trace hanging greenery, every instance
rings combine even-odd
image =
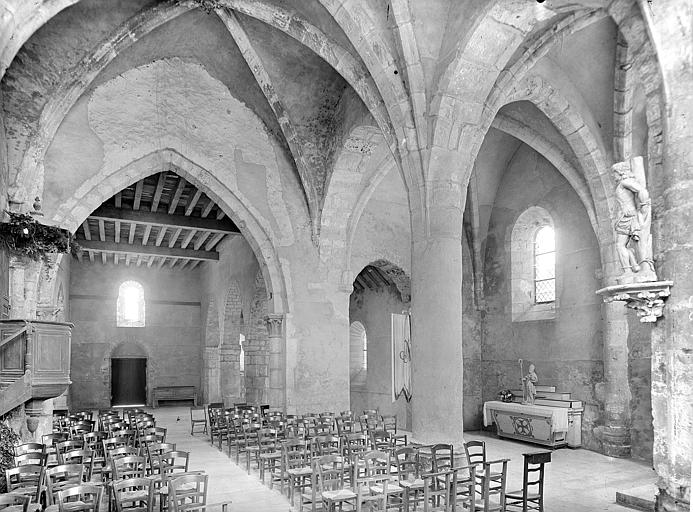
[[[14,466],[13,449],[20,439],[19,435],[4,421],[0,421],[0,493],[7,492],[7,488],[5,476],[5,470]]]
[[[40,224],[35,218],[28,214],[8,212],[9,221],[0,223],[0,246],[6,249],[10,254],[20,257],[25,257],[34,260],[42,259],[46,262],[48,254],[67,253],[75,254],[81,250],[79,246],[73,239],[73,235],[66,230],[57,227]]]

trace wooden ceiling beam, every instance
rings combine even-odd
[[[116,193],[115,198],[115,207],[117,208],[121,208],[122,206],[122,191],[121,193],[120,191]]]
[[[159,262],[157,266],[157,268],[161,269],[164,264],[166,260],[166,258],[165,257],[161,257]]]
[[[106,253],[102,252],[101,255],[102,264],[106,265],[107,263],[108,262]]]
[[[165,227],[161,227],[156,239],[155,244],[158,248],[160,246],[166,233],[167,228]]]
[[[219,233],[217,233],[209,240],[205,246],[205,250],[209,251],[213,249],[221,240],[226,235]]]
[[[152,225],[146,225],[144,231],[142,241],[142,245],[147,245],[149,238],[149,237],[151,233]]]
[[[83,230],[84,234],[86,240],[91,240],[91,236],[89,224],[87,218],[82,225]]]
[[[130,255],[159,256],[167,258],[187,258],[195,260],[202,260],[217,261],[220,255],[214,251],[194,250],[188,249],[135,245],[123,244],[118,244],[111,242],[101,242],[100,241],[81,241],[80,243],[85,250],[103,251],[117,255]]]
[[[208,198],[208,202],[203,209],[201,213],[201,218],[205,218],[208,216],[215,204],[210,198]]]
[[[136,224],[131,222],[129,232],[128,243],[132,245],[134,241],[134,238],[136,230]]]
[[[164,213],[155,213],[123,209],[117,209],[102,206],[93,212],[90,216],[91,219],[96,219],[100,221],[117,221],[130,222],[138,224],[163,226],[174,228],[193,229],[224,233],[240,233],[230,219],[221,220],[193,217],[182,215],[171,215]]]
[[[179,181],[173,196],[169,205],[168,213],[170,215],[174,214],[183,192],[187,183],[184,178],[180,177]]]
[[[144,179],[138,181],[136,185],[135,192],[133,207],[134,210],[139,210],[142,197],[144,181]]]
[[[121,225],[120,221],[115,221],[114,235],[114,239],[116,243],[120,243],[120,235]]]
[[[105,223],[103,219],[99,219],[98,221],[99,231],[99,237],[100,241],[105,242]]]
[[[147,267],[151,267],[152,266],[156,259],[156,257],[154,256],[150,256],[148,261],[147,263]]]
[[[154,193],[153,198],[151,209],[152,212],[156,212],[159,204],[164,187],[166,178],[166,173],[162,172],[159,177],[156,188]]]
[[[194,245],[194,250],[199,250],[202,246],[211,233],[209,232],[205,232],[201,233]]]
[[[177,228],[171,236],[169,240],[168,246],[170,248],[174,247],[177,240],[182,230],[182,228]]]
[[[189,201],[186,208],[185,213],[186,216],[190,216],[200,198],[202,194],[201,190],[197,189],[192,197]]]
[[[197,232],[198,231],[193,229],[186,235],[181,244],[181,247],[185,249],[190,243],[194,237]]]

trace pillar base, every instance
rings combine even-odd
[[[626,427],[604,427],[598,427],[595,431],[597,438],[601,440],[604,455],[617,458],[631,458],[631,446],[630,429]]]
[[[674,498],[668,494],[666,490],[660,488],[656,497],[655,510],[657,512],[688,512],[691,510],[689,502]]]

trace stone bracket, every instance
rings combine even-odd
[[[663,315],[664,301],[670,296],[670,289],[673,285],[673,281],[668,281],[658,281],[626,284],[610,286],[597,290],[596,293],[602,296],[604,302],[607,303],[617,301],[621,301],[625,302],[626,307],[636,310],[637,314],[640,318],[640,322],[647,323],[656,322],[657,319]]]
[[[267,326],[269,338],[281,337],[282,333],[282,329],[284,316],[283,314],[270,314],[264,318]]]

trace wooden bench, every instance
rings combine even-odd
[[[161,386],[153,388],[153,401],[152,405],[154,408],[158,407],[159,401],[166,400],[176,401],[187,400],[193,400],[195,406],[198,406],[197,397],[197,392],[195,386]]]

